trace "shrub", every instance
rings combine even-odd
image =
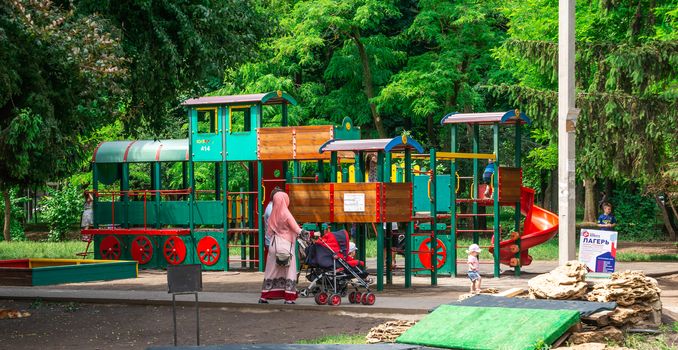
[[[614,191],[611,200],[613,207],[613,213],[617,219],[618,223],[616,229],[620,234],[620,239],[627,240],[639,240],[643,241],[650,240],[657,240],[661,238],[657,236],[658,231],[656,228],[656,217],[658,213],[658,209],[653,198],[649,196],[644,196],[632,193],[624,189]]]
[[[50,228],[48,239],[50,241],[62,241],[70,226],[75,223],[79,222],[83,210],[84,200],[81,192],[76,186],[67,186],[60,190],[48,190],[48,195],[42,198],[40,202],[40,209],[43,214],[43,218]]]
[[[19,192],[17,188],[12,188],[10,191],[11,215],[10,226],[10,233],[12,241],[21,241],[25,240],[25,234],[22,220],[24,213],[22,206],[23,203],[29,200],[27,197],[18,197]],[[0,231],[1,231],[4,226],[4,200],[0,195]],[[4,240],[4,235],[0,232],[0,241]]]

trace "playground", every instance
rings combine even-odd
[[[417,322],[395,341],[416,346],[477,349],[510,346],[517,349],[565,344],[564,340],[581,338],[591,304],[602,305],[619,328],[649,327],[654,333],[663,322],[675,326],[678,300],[675,291],[678,262],[636,262],[644,256],[673,256],[676,245],[617,243],[615,234],[609,253],[591,265],[569,261],[570,271],[558,272],[564,264],[534,259],[544,244],[551,245],[560,225],[558,215],[535,204],[536,190],[524,185],[522,164],[523,132],[533,121],[519,109],[481,113],[447,113],[440,121],[439,130],[450,133],[449,149],[427,148],[407,133],[379,139],[365,138],[348,116],[338,125],[288,126],[288,113],[298,102],[283,90],[257,94],[201,97],[186,100],[188,139],[107,141],[96,146],[91,159],[92,187],[83,194],[91,200],[91,222],[79,232],[83,247],[75,259],[17,259],[0,261],[2,308],[34,310],[30,319],[12,321],[18,327],[11,339],[16,347],[60,343],[54,336],[94,324],[94,337],[72,336],[62,346],[86,348],[102,340],[106,349],[121,346],[137,348],[166,344],[169,306],[170,270],[195,267],[200,275],[201,306],[206,309],[202,323],[208,344],[316,341],[325,336],[347,336],[343,341],[363,343],[362,336],[389,319]],[[278,247],[265,245],[266,227],[263,214],[276,188],[287,193],[290,212],[306,237],[290,243],[289,257],[299,262],[295,291],[298,305],[257,304],[266,265],[275,263],[267,252]],[[477,248],[483,288],[473,293],[496,294],[486,301],[468,292],[466,248],[471,244]],[[504,327],[495,321],[510,316],[509,324],[540,323],[512,341],[487,329]],[[532,299],[603,299],[613,303],[580,301],[576,304],[523,303],[516,295],[528,296]],[[483,340],[471,338],[462,331],[469,318],[494,326],[479,329]],[[18,330],[29,320],[36,320],[36,338],[27,337]],[[266,109],[280,112],[280,124],[264,126]],[[617,284],[630,286],[621,294],[595,294]],[[676,332],[668,329],[659,340],[673,345]],[[188,312],[190,303],[179,294],[180,312]],[[233,187],[231,179],[246,177],[246,186]],[[188,326],[190,317],[182,316],[179,323],[183,332]],[[150,178],[149,186],[139,185],[139,173]],[[626,295],[642,295],[638,302],[626,303]],[[567,291],[550,298],[548,288]],[[468,306],[455,303],[467,299],[481,304]],[[470,142],[461,142],[460,130],[466,130]],[[355,243],[355,258],[349,258],[349,243]],[[614,271],[634,270],[630,275],[609,274]],[[303,323],[313,324],[314,331],[306,333]],[[124,319],[140,320],[140,324],[124,324]],[[49,323],[59,323],[59,329],[47,330]],[[329,263],[316,258],[324,253]]]

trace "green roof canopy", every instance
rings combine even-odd
[[[151,140],[121,141],[104,142],[99,145],[95,151],[92,158],[92,162],[97,163],[122,163],[161,162],[177,162],[186,161],[190,158],[188,153],[189,145],[187,139],[180,139],[178,140],[163,140],[155,141]]]
[[[245,104],[250,103],[260,103],[266,105],[274,105],[286,103],[293,105],[297,105],[297,101],[290,95],[281,91],[272,91],[274,92],[240,95],[216,96],[210,96],[188,99],[181,104],[184,106],[221,105]]]

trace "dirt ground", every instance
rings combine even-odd
[[[1,348],[17,350],[22,349],[145,349],[150,346],[173,345],[172,307],[160,306],[109,305],[98,305],[67,303],[14,302],[2,300],[0,304],[0,309],[5,308],[28,310],[32,315],[26,318],[0,320]],[[289,311],[275,312],[256,310],[217,308],[201,308],[200,313],[201,345],[232,343],[293,343],[306,339],[314,339],[328,335],[351,334],[366,334],[370,328],[385,321],[384,319],[319,311],[296,310],[291,306]],[[177,308],[178,341],[180,345],[195,345],[195,309],[191,307]]]

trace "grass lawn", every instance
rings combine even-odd
[[[326,336],[314,339],[306,340],[301,340],[296,343],[300,344],[366,344],[366,335],[362,334],[350,334],[352,335],[345,334],[336,335]]]
[[[0,259],[12,259],[35,258],[66,258],[73,259],[77,258],[76,253],[85,251],[86,243],[78,240],[58,242],[46,242],[24,241],[7,242],[3,241],[0,242]]]

